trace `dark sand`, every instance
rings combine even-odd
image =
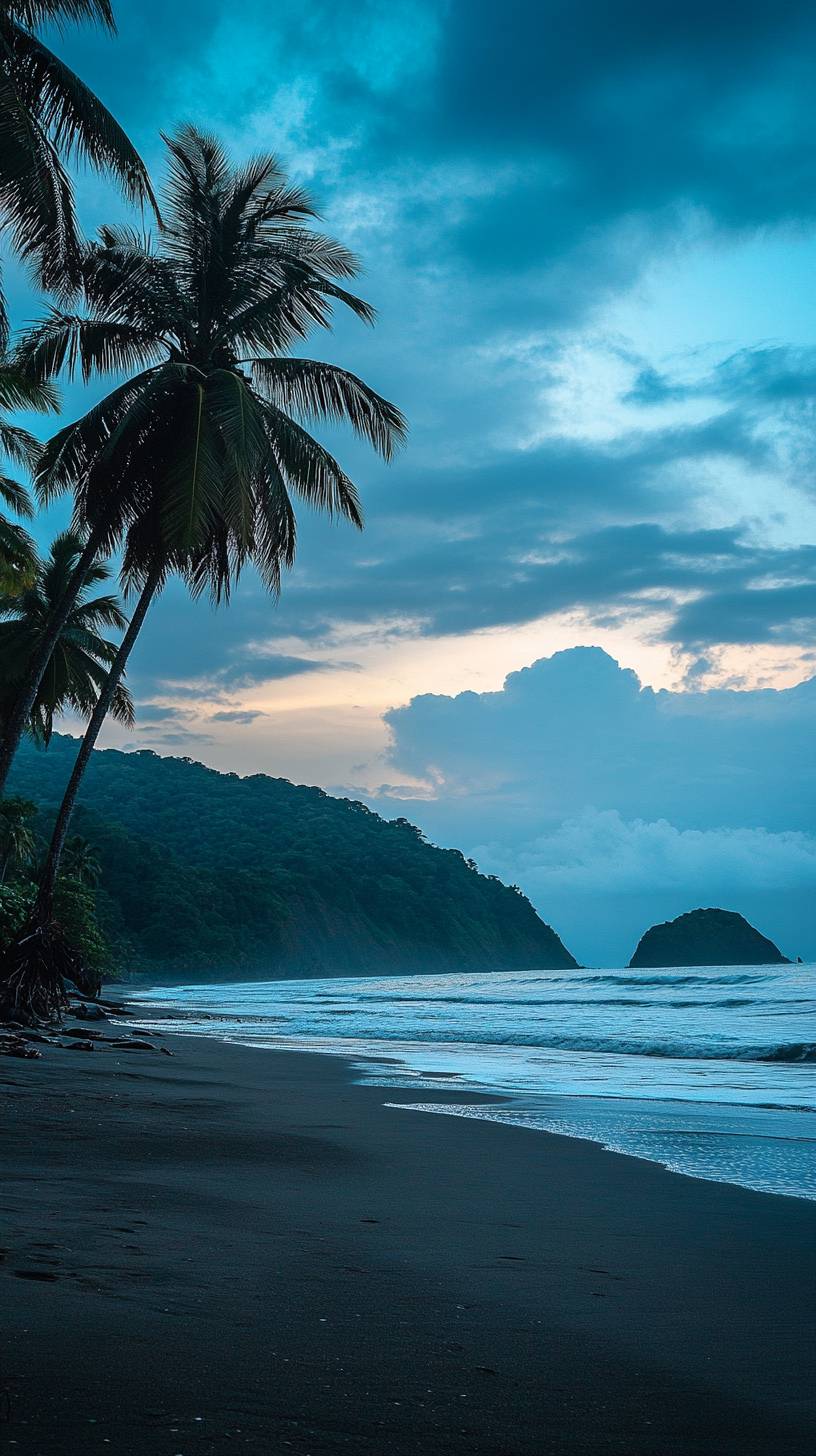
[[[232,1048],[212,1041],[173,1039],[174,1059],[154,1053],[50,1051],[39,1062],[0,1061],[3,1106],[0,1439],[14,1455],[208,1456],[246,1449],[263,1453],[489,1453],[500,1456],[554,1452],[814,1456],[816,1205],[682,1178],[588,1144],[528,1130],[383,1108],[384,1099],[411,1101],[411,1094],[355,1086],[338,1059]]]

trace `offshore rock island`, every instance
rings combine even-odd
[[[733,965],[777,965],[790,963],[773,942],[758,931],[740,914],[716,908],[701,908],[684,914],[671,921],[654,925],[643,935],[629,964],[631,968]]]

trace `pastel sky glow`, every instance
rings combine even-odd
[[[346,319],[312,349],[353,369],[404,408],[412,427],[408,447],[386,468],[349,437],[329,439],[363,490],[366,533],[302,518],[298,564],[276,609],[248,576],[228,613],[191,604],[171,585],[146,628],[129,679],[140,706],[136,733],[108,729],[106,742],[192,755],[220,768],[271,772],[366,798],[387,813],[406,812],[438,839],[473,853],[483,867],[519,881],[581,959],[613,960],[649,920],[713,898],[761,918],[789,952],[816,955],[813,743],[815,695],[801,685],[816,672],[816,492],[814,486],[816,195],[813,94],[816,81],[816,10],[810,0],[692,0],[673,8],[641,0],[414,0],[280,1],[118,0],[119,41],[86,30],[60,39],[61,50],[112,107],[160,174],[159,129],[189,118],[220,133],[237,155],[271,149],[319,198],[328,227],[364,256],[363,291],[381,313],[374,332]],[[115,195],[88,177],[79,194],[88,228],[120,213]],[[637,769],[616,767],[613,749],[638,738]],[[541,660],[533,694],[504,679]],[[677,725],[686,711],[697,756],[679,753]],[[66,387],[65,412],[79,411],[89,392]],[[633,671],[657,708],[647,725]],[[786,778],[768,770],[767,754],[785,753]],[[18,274],[17,318],[33,313]],[[565,771],[579,743],[583,770]]]

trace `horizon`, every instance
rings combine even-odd
[[[726,4],[661,16],[637,3],[585,8],[580,25],[519,0],[506,7],[410,0],[388,8],[280,5],[272,23],[259,3],[228,19],[215,1],[164,8],[118,8],[118,40],[86,28],[65,30],[59,50],[114,109],[158,178],[164,169],[158,130],[188,117],[220,133],[238,159],[267,148],[320,200],[327,228],[363,256],[363,292],[380,311],[374,331],[345,320],[309,348],[352,367],[406,410],[412,430],[407,448],[386,468],[338,430],[325,436],[361,486],[368,524],[362,536],[303,515],[298,563],[274,609],[248,573],[228,611],[212,614],[172,583],[148,621],[129,675],[139,715],[132,735],[109,723],[103,743],[198,758],[211,766],[302,780],[414,819],[437,843],[456,845],[488,871],[518,882],[549,924],[582,926],[592,914],[597,947],[640,918],[644,927],[696,902],[705,883],[793,954],[816,955],[810,908],[816,884],[811,704],[788,696],[816,674],[816,520],[811,479],[816,350],[807,299],[816,253],[810,102],[816,18],[805,3],[755,8],[735,35]],[[604,729],[604,772],[571,773],[568,795],[548,782],[571,762],[576,720],[589,762],[594,717]],[[113,187],[84,175],[77,193],[86,228],[124,215]],[[698,755],[717,752],[723,792],[682,748],[682,711],[694,719]],[[38,311],[18,265],[7,273],[17,323]],[[65,386],[65,418],[102,391]],[[58,507],[41,523],[41,545],[66,518]],[[598,648],[620,666],[573,655]]]

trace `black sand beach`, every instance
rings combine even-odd
[[[492,1453],[647,1453],[651,1456],[806,1456],[816,1450],[816,1204],[690,1180],[578,1141],[487,1123],[389,1110],[383,1100],[411,1101],[411,1094],[356,1087],[339,1059],[238,1049],[210,1041],[175,1038],[173,1060],[158,1053],[50,1051],[39,1062],[3,1061],[0,1439],[18,1456],[115,1452],[119,1456],[209,1456],[244,1449],[267,1453]]]

